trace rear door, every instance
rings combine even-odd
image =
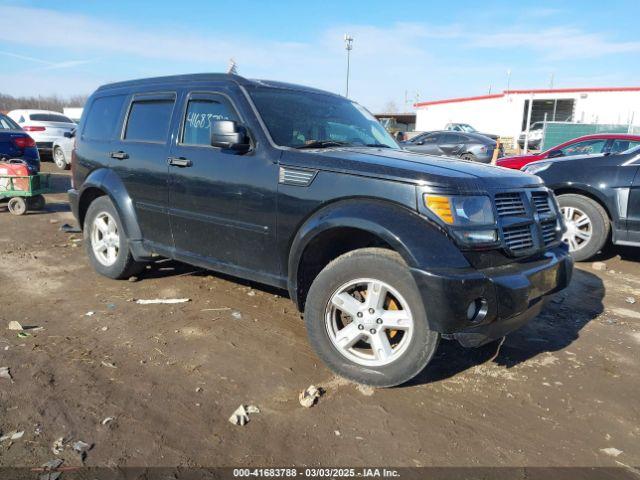
[[[469,140],[467,137],[461,134],[455,133],[445,133],[439,142],[439,147],[443,155],[454,157],[458,156],[460,152],[464,150],[465,143]]]
[[[112,169],[119,175],[132,199],[144,240],[152,246],[171,248],[173,244],[167,212],[168,192],[168,168],[167,159],[169,152],[170,126],[176,102],[176,91],[134,94],[130,98],[119,140],[113,144],[113,149],[109,153]]]

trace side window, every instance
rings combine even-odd
[[[25,119],[23,115],[21,115],[18,121],[20,123],[24,123],[25,121]]]
[[[607,142],[607,139],[596,139],[576,143],[568,146],[562,149],[563,155],[564,156],[580,155],[597,154],[602,153],[604,147]]]
[[[618,153],[623,152],[629,149],[634,148],[640,145],[640,141],[634,141],[618,139],[613,141],[610,151],[612,153]]]
[[[436,134],[429,134],[421,137],[420,140],[421,141],[425,144],[436,144],[439,136]]]
[[[175,100],[134,100],[131,107],[124,136],[124,140],[158,143],[163,143],[167,141],[174,101]]]
[[[455,134],[445,134],[444,137],[441,142],[443,144],[456,144],[463,143],[465,142],[465,138],[461,135]]]
[[[119,119],[125,97],[123,94],[116,96],[110,96],[98,98],[94,100],[87,115],[82,136],[83,139],[103,141],[110,140],[112,137]]]
[[[209,95],[208,97],[200,96],[190,99],[187,106],[182,136],[181,143],[187,145],[211,145],[211,122],[218,120],[230,120],[239,121],[238,117],[230,103],[223,96],[217,95]]]

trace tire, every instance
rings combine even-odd
[[[107,277],[115,279],[124,279],[141,272],[144,267],[144,263],[136,262],[131,253],[126,235],[117,211],[108,196],[101,196],[92,202],[89,207],[85,219],[83,233],[86,252],[93,267],[97,272]]]
[[[466,153],[460,156],[461,159],[469,161],[477,161],[477,158],[471,153]]]
[[[11,214],[20,216],[26,214],[28,210],[27,202],[24,197],[12,197],[8,203],[8,209]]]
[[[34,210],[38,211],[43,210],[46,204],[45,196],[41,195],[37,195],[28,199],[28,207],[30,210]]]
[[[606,244],[610,231],[610,222],[607,213],[599,203],[587,197],[577,194],[564,194],[557,197],[558,202],[567,225],[567,231],[563,236],[563,241],[569,244],[570,253],[576,261],[585,261],[597,254]]]
[[[70,166],[64,154],[64,151],[59,146],[55,146],[53,150],[52,155],[54,162],[59,169],[63,170],[67,170]]]
[[[406,264],[398,254],[389,250],[377,248],[365,248],[346,253],[329,263],[316,277],[309,290],[305,307],[305,321],[310,342],[318,355],[336,374],[359,383],[380,387],[390,387],[404,383],[411,379],[426,367],[437,349],[440,335],[429,329],[422,298]],[[362,303],[376,288],[375,283],[381,287],[391,287],[384,296],[386,305],[370,314],[366,303]],[[398,315],[395,326],[405,321],[405,325],[396,330],[380,327],[379,322],[390,320],[390,315]],[[348,335],[361,340],[349,341],[341,348],[337,344],[346,339],[340,336],[344,328],[348,328]],[[351,285],[362,285],[365,297],[356,298],[360,293],[347,293]],[[381,348],[374,350],[371,345],[389,345],[392,349]],[[341,307],[336,307],[343,297],[349,300]],[[394,310],[406,310],[408,314],[388,313]],[[353,314],[345,317],[347,303]],[[342,320],[346,323],[334,327]]]

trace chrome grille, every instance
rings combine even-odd
[[[549,196],[547,192],[532,192],[532,200],[537,212],[541,214],[551,213],[551,208],[549,200]]]
[[[515,252],[533,247],[533,239],[530,225],[521,226],[505,227],[503,230],[503,237],[506,245],[510,250]]]
[[[519,192],[509,192],[507,193],[499,193],[495,195],[495,204],[499,216],[506,216],[521,215],[526,213],[526,211],[522,197]]]
[[[554,221],[549,221],[541,223],[541,228],[544,244],[547,245],[557,240],[558,233],[557,228],[557,224],[556,220],[552,220]]]

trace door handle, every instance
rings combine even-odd
[[[117,151],[115,152],[111,152],[109,157],[120,160],[124,160],[129,158],[129,155],[125,152],[121,151]]]
[[[183,157],[169,157],[168,160],[169,165],[175,166],[183,168],[192,166],[192,161]]]

